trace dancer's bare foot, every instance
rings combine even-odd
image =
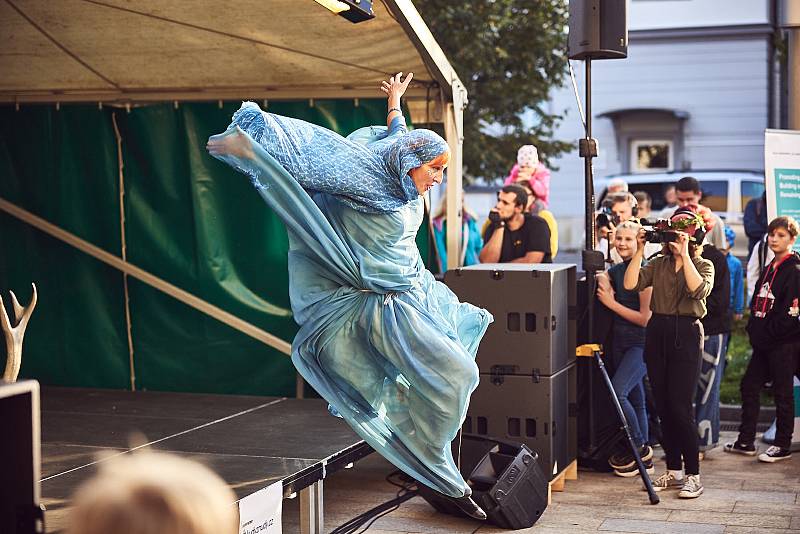
[[[469,496],[465,496],[460,498],[450,497],[459,509],[467,515],[478,520],[486,520],[487,516],[484,510]]]
[[[239,128],[234,131],[230,131],[216,136],[212,136],[207,143],[206,148],[211,155],[228,155],[248,159],[252,159],[254,156],[251,143]]]

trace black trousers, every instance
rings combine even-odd
[[[671,470],[684,470],[688,475],[699,474],[699,454],[697,428],[694,415],[693,402],[701,368],[704,333],[701,322],[694,317],[653,314],[646,328],[645,359],[657,412],[661,420],[661,444],[666,454],[667,468]]]
[[[754,348],[750,361],[740,384],[742,403],[742,416],[738,441],[745,444],[754,443],[760,406],[760,393],[765,383],[771,381],[776,410],[776,431],[774,445],[783,448],[790,448],[794,424],[793,376],[798,372],[800,365],[800,343],[790,343],[768,350],[761,350]]]

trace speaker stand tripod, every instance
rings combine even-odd
[[[610,396],[615,407],[621,424],[621,428],[625,434],[637,465],[639,473],[647,490],[651,504],[658,504],[660,500],[653,487],[649,476],[640,455],[638,446],[634,442],[625,416],[614,389],[603,360],[601,346],[596,344],[588,344],[577,347],[576,356],[581,357],[594,357],[606,385],[609,391]]]

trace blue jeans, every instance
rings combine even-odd
[[[611,382],[623,411],[634,442],[640,448],[646,441],[649,434],[643,379],[646,374],[646,366],[643,358],[644,344],[640,333],[615,325],[614,338],[613,358],[616,369]]]
[[[697,424],[700,451],[711,450],[719,444],[720,423],[720,410],[719,405],[720,385],[725,366],[729,333],[705,336],[700,375],[695,396],[695,417]]]

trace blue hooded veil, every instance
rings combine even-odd
[[[465,418],[469,397],[479,382],[475,358],[478,345],[493,317],[486,311],[460,301],[425,269],[414,240],[424,215],[423,202],[407,172],[432,160],[447,150],[446,142],[434,132],[422,130],[407,131],[401,117],[394,120],[389,128],[365,127],[346,138],[324,128],[294,119],[263,112],[255,103],[247,102],[234,115],[230,129],[209,141],[228,143],[228,149],[212,154],[248,176],[263,199],[286,224],[289,236],[290,300],[299,331],[292,344],[292,361],[301,375],[359,435],[388,460],[415,479],[448,496],[459,497],[472,493],[455,466],[450,446]]]

